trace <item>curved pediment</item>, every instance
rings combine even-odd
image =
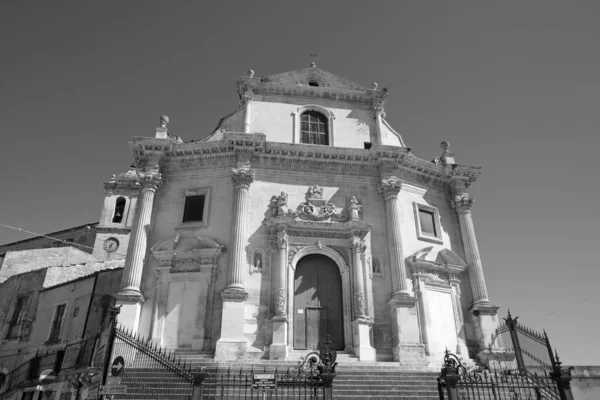
[[[406,258],[407,264],[411,266],[414,269],[418,270],[445,271],[455,273],[459,273],[463,271],[467,268],[467,264],[465,262],[458,254],[447,248],[440,248],[432,246],[428,246],[416,252],[412,255]]]
[[[201,264],[215,264],[219,256],[225,251],[225,247],[221,245],[213,239],[209,237],[201,235],[183,236],[177,233],[175,236],[163,242],[158,243],[151,248],[151,252],[153,257],[165,263],[180,260],[194,260]]]
[[[179,234],[176,234],[175,236],[163,242],[157,244],[151,248],[151,252],[164,251],[171,251],[184,252],[197,250],[214,249],[223,247],[210,237],[200,235],[196,235],[189,237],[183,237]]]

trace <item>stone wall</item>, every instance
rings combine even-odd
[[[571,387],[574,400],[596,400],[600,399],[600,366],[573,366],[571,372]]]

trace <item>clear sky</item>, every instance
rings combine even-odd
[[[490,297],[504,316],[508,307],[525,324],[539,330],[546,329],[565,364],[600,365],[599,329],[600,269],[594,255],[599,246],[598,179],[600,68],[600,1],[315,1],[215,1],[211,2],[105,1],[36,2],[4,0],[0,8],[0,101],[2,194],[1,223],[45,233],[99,220],[103,199],[103,183],[114,173],[125,172],[133,159],[126,143],[133,136],[153,136],[160,114],[171,116],[170,131],[187,140],[203,137],[212,131],[220,118],[236,109],[238,102],[234,80],[251,68],[259,76],[307,67],[314,52],[318,66],[365,86],[375,81],[391,92],[386,107],[387,119],[417,156],[430,160],[440,154],[439,142],[448,139],[459,163],[483,165],[484,173],[471,190],[476,199],[473,214]],[[1,227],[0,244],[30,237]]]

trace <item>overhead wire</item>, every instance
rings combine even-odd
[[[45,238],[62,243],[69,246],[76,246],[84,248],[93,250],[94,247],[67,241],[67,240],[57,238],[23,229],[23,228],[16,227],[1,223],[0,222],[0,226],[33,235],[36,237],[41,237]],[[115,251],[113,254],[121,256],[126,257],[126,254],[119,253]]]

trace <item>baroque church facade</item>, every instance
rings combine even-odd
[[[106,261],[126,255],[121,288],[116,297],[121,310],[118,322],[165,347],[213,353],[217,362],[260,358],[285,359],[295,353],[319,348],[326,340],[364,361],[394,361],[410,367],[426,366],[433,359],[440,360],[445,348],[471,358],[488,345],[497,323],[496,309],[488,297],[470,210],[473,202],[467,191],[481,173],[480,167],[457,164],[445,141],[442,156],[428,162],[413,155],[401,136],[386,122],[384,108],[389,92],[374,85],[369,89],[314,66],[260,78],[251,71],[236,82],[241,104],[235,112],[221,119],[215,132],[202,140],[186,142],[168,132],[168,117],[162,117],[154,137],[134,137],[130,145],[135,164],[127,171],[107,181],[103,211],[96,232],[93,255]]]

